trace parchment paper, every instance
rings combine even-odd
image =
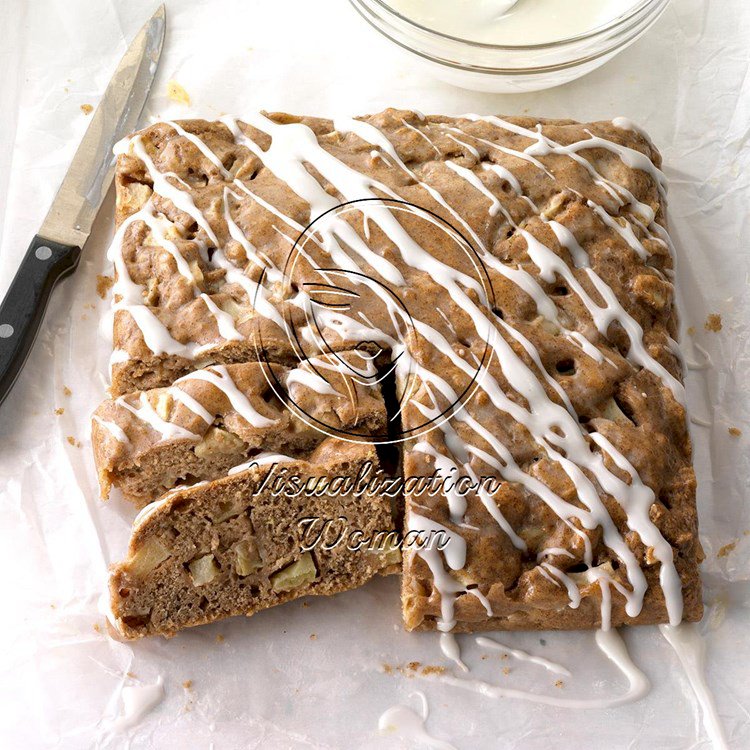
[[[108,345],[96,332],[109,303],[96,296],[96,276],[107,268],[104,256],[112,225],[111,195],[85,250],[80,270],[57,290],[33,354],[0,415],[0,564],[3,572],[0,625],[0,745],[9,748],[395,748],[419,745],[377,732],[378,716],[394,703],[420,706],[416,690],[424,691],[431,708],[427,730],[461,748],[707,748],[695,701],[674,653],[654,627],[624,633],[633,657],[654,683],[649,697],[637,703],[608,711],[571,712],[510,700],[494,701],[398,671],[411,661],[454,668],[440,655],[436,635],[402,632],[395,577],[329,600],[311,600],[181,634],[174,639],[125,644],[110,639],[97,606],[108,564],[124,555],[133,509],[119,501],[99,502],[89,442],[88,415],[104,395]],[[587,120],[625,115],[645,127],[662,150],[670,183],[670,222],[678,246],[683,325],[695,328],[684,344],[688,360],[708,365],[689,374],[689,401],[694,416],[711,426],[694,425],[704,563],[708,676],[733,748],[750,747],[747,625],[750,563],[748,336],[748,265],[750,186],[750,5],[743,0],[675,0],[653,31],[611,63],[586,78],[556,90],[521,96],[474,94],[436,83],[366,26],[345,1],[171,0],[168,5],[168,38],[147,116],[213,116],[262,108],[323,115],[358,114],[398,105],[438,113],[527,113]],[[37,230],[88,121],[80,105],[95,105],[127,43],[155,8],[153,0],[0,0],[0,136],[0,291],[4,291],[33,233]],[[530,664],[480,659],[472,638],[460,638],[471,662],[502,685],[570,696],[610,695],[625,690],[624,681],[595,648],[592,634],[504,634],[501,641],[560,662],[574,673],[555,688],[555,677]],[[124,712],[122,687],[156,685],[154,706],[113,734],[113,721]],[[188,108],[165,97],[170,79],[181,83],[192,99]],[[721,332],[703,330],[709,312],[722,315]]]

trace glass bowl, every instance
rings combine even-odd
[[[582,76],[601,66],[635,41],[651,27],[666,9],[671,0],[641,0],[625,13],[609,23],[580,35],[543,44],[521,45],[497,45],[475,42],[448,35],[425,27],[392,9],[385,0],[349,0],[362,17],[380,33],[408,52],[412,58],[427,67],[435,77],[454,85],[480,91],[502,93],[521,93],[559,86]]]

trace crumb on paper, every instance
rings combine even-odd
[[[93,111],[94,107],[92,105],[88,104],[81,104],[80,108],[84,115],[90,115]]]
[[[302,602],[302,607],[306,608],[310,606],[309,602],[305,601],[306,602]]]
[[[728,433],[733,437],[739,437],[742,435],[742,431],[739,428],[735,427],[729,427],[728,429]]]
[[[69,387],[65,386],[63,386],[63,394],[67,397],[71,396],[72,395],[72,391]]]
[[[687,328],[687,334],[690,336],[694,336],[696,332],[696,330],[694,326],[691,326]]]
[[[704,326],[705,330],[712,332],[718,332],[722,330],[722,319],[720,314],[714,314],[709,315],[706,320]]]
[[[219,644],[224,642],[226,640],[225,639],[224,635],[220,634],[217,634],[215,638],[215,642]]]
[[[137,676],[134,672],[128,671],[126,674],[127,677],[131,679],[136,679],[137,677]]]
[[[167,84],[167,95],[168,99],[176,103],[181,104],[186,106],[190,106],[191,100],[186,90],[180,84],[173,80],[170,80]]]
[[[717,557],[720,558],[726,557],[737,547],[738,540],[729,543],[721,547],[717,553]]]
[[[508,676],[511,672],[511,671],[510,667],[505,666],[502,670],[503,675]]]
[[[191,690],[193,685],[193,681],[191,679],[184,681],[182,684],[183,688],[187,690]]]
[[[97,275],[97,281],[96,285],[97,293],[101,299],[105,299],[108,291],[114,284],[114,280],[112,277],[105,275]]]
[[[314,633],[309,636],[310,640],[315,640],[317,639],[317,635]]]
[[[70,445],[75,447],[76,443],[76,441],[74,437],[69,435],[66,438],[67,441]]]
[[[383,663],[382,668],[383,673],[389,675],[398,673],[406,677],[411,678],[420,673],[424,676],[442,675],[447,669],[441,665],[423,665],[417,661],[412,661],[403,666]]]
[[[101,634],[102,630],[100,624],[98,623],[94,623],[93,628],[93,629],[96,633]]]
[[[65,409],[62,407],[60,407],[55,409],[55,414],[59,416],[63,414],[64,414]]]
[[[559,679],[555,681],[554,686],[559,689],[563,688],[564,684],[563,680]]]

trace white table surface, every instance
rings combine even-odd
[[[121,502],[99,502],[88,435],[88,415],[104,394],[108,344],[96,331],[108,305],[96,296],[95,274],[104,272],[113,209],[110,195],[84,253],[80,270],[57,290],[35,349],[9,400],[0,408],[0,557],[4,570],[0,629],[0,746],[11,748],[407,748],[421,745],[376,731],[379,714],[395,703],[419,706],[416,690],[424,691],[430,706],[429,731],[459,748],[708,748],[693,695],[673,653],[654,627],[624,633],[632,655],[654,684],[650,695],[638,703],[606,711],[572,712],[514,700],[493,701],[434,682],[383,671],[383,664],[444,664],[434,634],[405,635],[399,625],[397,581],[388,579],[334,599],[295,603],[259,615],[198,629],[170,640],[125,644],[109,639],[97,607],[108,564],[124,555],[132,510]],[[167,43],[146,117],[213,116],[259,108],[325,115],[366,113],[393,106],[443,113],[479,112],[601,119],[624,115],[644,126],[662,150],[670,183],[670,220],[678,248],[683,321],[697,330],[684,346],[689,360],[704,360],[694,341],[708,351],[712,365],[688,374],[691,412],[711,426],[694,426],[703,543],[708,676],[732,748],[750,747],[747,608],[750,601],[750,516],[747,487],[750,470],[750,398],[748,394],[748,264],[750,239],[750,5],[744,0],[675,0],[653,31],[604,68],[563,88],[529,95],[488,95],[463,91],[435,82],[369,29],[344,0],[169,0]],[[80,105],[95,105],[127,43],[156,6],[152,0],[0,0],[0,292],[4,291],[32,235],[37,230],[88,121]],[[623,681],[595,649],[591,634],[508,634],[503,641],[576,667],[562,689],[569,696],[612,694],[624,689]],[[113,732],[113,723],[123,710],[122,688],[160,683],[159,702],[126,731]],[[554,693],[550,676],[516,662],[503,685]],[[167,101],[165,85],[176,79],[192,97],[190,109]],[[722,314],[722,332],[703,330],[708,313]],[[472,660],[473,640],[460,639]],[[729,426],[743,430],[739,439],[728,434]]]

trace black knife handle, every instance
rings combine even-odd
[[[0,404],[8,395],[30,352],[42,321],[52,290],[58,281],[73,272],[77,267],[81,252],[79,247],[60,244],[36,235],[33,240],[0,306]]]

